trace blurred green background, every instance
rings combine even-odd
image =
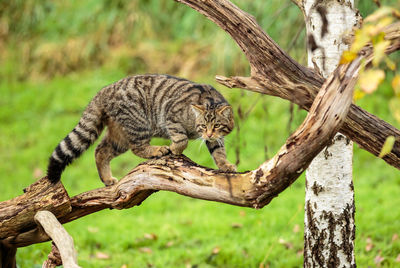
[[[130,74],[147,73],[166,73],[213,85],[225,95],[235,109],[237,128],[227,138],[228,159],[237,164],[240,171],[253,169],[274,154],[305,117],[306,113],[286,101],[237,89],[228,89],[214,82],[215,75],[249,75],[249,66],[241,51],[226,33],[206,18],[188,7],[170,0],[100,1],[0,0],[0,202],[22,194],[22,189],[44,175],[48,157],[61,139],[74,127],[86,105],[99,89]],[[255,210],[192,199],[167,192],[156,193],[140,206],[124,211],[106,210],[64,225],[74,238],[79,257],[79,265],[86,267],[302,267],[304,199],[304,174],[293,185],[263,209]],[[375,266],[394,267],[400,264],[400,172],[355,145],[354,160],[354,176],[356,207],[356,260],[359,267]],[[286,51],[303,65],[306,61],[304,21],[301,12],[288,0],[241,0],[233,2],[256,18],[265,31]],[[62,180],[71,196],[101,186],[94,163],[94,145],[65,171]],[[388,101],[394,96],[389,80],[381,85],[377,93],[363,98],[357,104],[399,128],[388,108]],[[19,267],[40,267],[50,250],[50,243],[45,243],[18,249],[17,260]],[[121,177],[143,160],[127,153],[111,162],[114,176]],[[191,142],[185,154],[200,164],[215,167],[205,147],[198,142]],[[362,15],[366,16],[377,9],[372,0],[356,1]],[[380,3],[398,5],[397,0],[387,0]],[[391,58],[398,64],[400,58],[398,53]],[[392,78],[394,73],[389,71],[387,77]],[[154,143],[166,143],[157,139]]]

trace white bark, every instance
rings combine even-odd
[[[353,145],[351,141],[341,134],[337,134],[330,145],[323,150],[312,162],[306,173],[305,232],[304,267],[355,267],[354,246],[355,231],[354,218],[354,195],[352,177],[352,165]],[[341,40],[357,23],[357,18],[354,6],[353,0],[338,1],[334,0],[319,1],[315,0],[303,0],[303,10],[306,21],[307,35],[315,40],[316,47],[312,52],[309,44],[308,59],[308,65],[319,69],[322,75],[326,78],[337,66],[342,53],[348,46]],[[327,30],[323,35],[324,21],[324,12],[328,23]]]

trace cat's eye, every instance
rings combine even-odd
[[[220,128],[221,126],[221,124],[216,124],[215,123],[214,128]]]
[[[202,129],[205,129],[207,127],[203,124],[200,124],[198,127]]]

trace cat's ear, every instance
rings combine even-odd
[[[193,111],[196,117],[204,113],[205,110],[204,106],[201,105],[191,104],[192,111]]]
[[[217,113],[229,119],[233,118],[233,111],[231,106],[227,105],[217,108]]]

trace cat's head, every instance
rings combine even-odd
[[[192,109],[196,117],[195,124],[196,130],[199,134],[199,136],[205,140],[215,140],[220,138],[228,134],[233,130],[234,126],[234,122],[233,111],[231,106],[226,104],[214,106],[192,105]]]

